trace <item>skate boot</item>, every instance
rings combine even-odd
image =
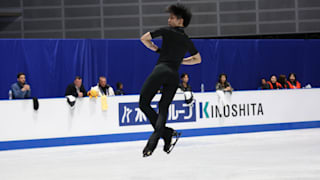
[[[166,153],[170,154],[169,153],[172,151],[178,140],[181,135],[181,133],[174,130],[171,135],[172,136],[168,138],[164,138],[165,144],[163,149]],[[175,141],[172,143],[173,138],[175,138]]]
[[[152,155],[153,151],[149,149],[148,149],[147,145],[143,150],[143,157],[147,157]]]

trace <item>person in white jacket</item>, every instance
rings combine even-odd
[[[109,85],[107,83],[106,77],[102,76],[99,77],[99,82],[96,86],[92,87],[90,91],[93,90],[97,91],[98,93],[99,91],[99,96],[103,96],[104,95],[109,96],[113,96],[115,95],[114,92],[113,88]]]

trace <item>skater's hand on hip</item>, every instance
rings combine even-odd
[[[159,49],[157,45],[156,45],[151,41],[152,39],[150,32],[148,32],[144,34],[140,39],[143,44],[148,48],[156,52],[157,52],[158,48]]]

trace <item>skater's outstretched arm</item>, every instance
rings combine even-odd
[[[201,63],[201,58],[200,53],[198,53],[194,55],[183,59],[182,64],[187,65],[192,65]]]
[[[151,36],[150,32],[148,32],[144,34],[140,39],[143,44],[148,48],[156,52],[159,50],[158,46],[154,44],[151,40],[152,40],[152,36]]]

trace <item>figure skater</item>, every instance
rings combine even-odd
[[[201,57],[193,43],[185,33],[184,28],[188,26],[192,16],[191,12],[183,5],[178,3],[178,4],[171,5],[167,8],[167,12],[170,13],[168,20],[169,27],[161,28],[154,31],[145,33],[141,38],[142,43],[148,48],[160,54],[158,61],[152,72],[145,81],[140,93],[139,106],[142,111],[143,111],[150,121],[154,129],[153,133],[150,137],[143,151],[143,158],[151,155],[156,147],[160,138],[163,138],[165,143],[163,150],[168,153],[170,153],[176,142],[172,145],[171,142],[173,137],[179,137],[180,133],[166,126],[167,115],[169,106],[173,99],[179,84],[179,75],[178,70],[181,63],[185,65],[192,65],[201,63]],[[158,105],[159,109],[158,113],[149,105],[157,92],[162,86],[163,88],[161,98]],[[160,36],[162,37],[162,47],[160,48],[154,44],[151,40]],[[183,58],[188,51],[191,57]]]

